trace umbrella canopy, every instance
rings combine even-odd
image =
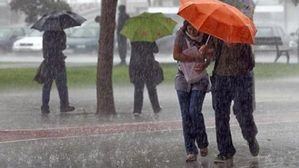
[[[121,34],[125,36],[131,40],[132,41],[142,41],[153,42],[162,37],[169,35],[171,35],[176,24],[176,22],[170,18],[165,17],[162,13],[146,13],[146,12],[137,16],[130,18],[125,24],[122,30],[121,29]]]
[[[31,28],[36,29],[40,31],[57,31],[65,29],[72,27],[79,26],[84,22],[86,21],[86,19],[79,15],[73,12],[69,11],[53,11],[42,16]]]
[[[253,44],[255,39],[256,29],[254,24],[251,19],[246,16],[240,11],[236,8],[225,3],[217,0],[181,0],[181,5],[178,14],[190,23],[194,27],[198,30],[205,33],[209,34],[229,43],[242,43]]]

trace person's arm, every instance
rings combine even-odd
[[[159,49],[155,41],[154,43],[153,41],[152,45],[153,53],[158,53],[159,51]]]
[[[250,70],[252,70],[255,66],[255,61],[254,54],[252,48],[252,46],[248,44],[243,44],[242,49],[242,53],[240,54],[244,57],[242,58],[247,58],[248,68]]]
[[[66,35],[64,31],[61,32],[60,46],[57,47],[60,47],[61,51],[62,50],[66,49]]]
[[[184,62],[199,62],[201,60],[200,56],[197,57],[183,54],[182,45],[183,47],[183,38],[178,34],[175,40],[173,52],[173,56],[174,60]]]
[[[45,32],[43,35],[43,40],[42,38],[43,46],[42,50],[43,52],[43,58],[44,58],[46,62],[48,62],[49,54],[49,46],[48,42],[49,44],[48,37],[48,32]]]

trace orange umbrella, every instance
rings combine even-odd
[[[236,8],[220,1],[216,0],[180,0],[180,6],[178,14],[190,23],[194,27],[200,31],[209,34],[229,43],[242,43],[253,44],[255,39],[256,29],[254,23],[246,16],[240,11]]]

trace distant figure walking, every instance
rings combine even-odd
[[[95,22],[99,24],[100,24],[101,18],[100,14],[99,16],[98,14],[94,19]]]
[[[120,5],[118,9],[119,11],[119,13],[117,25],[117,34],[118,48],[120,59],[121,60],[120,64],[126,64],[127,46],[127,38],[121,34],[120,33],[125,23],[130,17],[126,12],[126,6],[124,5]]]
[[[144,86],[146,85],[148,91],[149,97],[154,113],[158,113],[162,110],[159,104],[156,86],[164,80],[162,69],[159,64],[154,57],[154,53],[158,53],[159,49],[155,42],[131,42],[132,49],[129,67],[129,73],[131,82],[133,83],[135,88],[134,95],[134,109],[133,113],[136,117],[141,114],[143,103],[143,96]]]
[[[65,60],[66,56],[62,52],[66,47],[66,35],[64,31],[45,31],[43,35],[43,54],[44,60],[39,68],[39,72],[35,78],[37,80],[41,83],[43,83],[42,97],[42,101],[41,112],[44,113],[50,113],[49,106],[50,97],[50,93],[53,81],[55,80],[59,95],[60,99],[60,112],[67,112],[75,110],[75,108],[69,105],[68,91],[67,84],[67,77],[66,73]]]

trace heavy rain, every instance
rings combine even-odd
[[[122,0],[0,0],[0,168],[250,168],[299,168],[299,110],[299,0]]]

